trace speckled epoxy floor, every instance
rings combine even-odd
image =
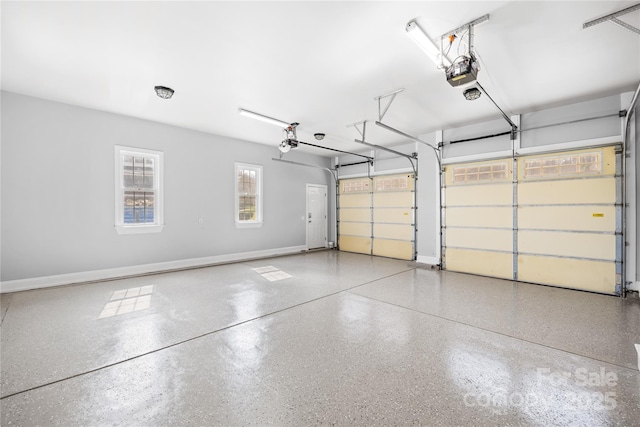
[[[138,278],[1,295],[1,425],[295,425],[322,424],[355,425],[440,424],[637,425],[640,418],[640,376],[633,342],[640,342],[640,302],[633,300],[416,268],[406,262],[331,251],[311,253]],[[270,266],[264,277],[254,269]]]

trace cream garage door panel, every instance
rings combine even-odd
[[[615,293],[615,279],[616,275],[615,264],[611,262],[582,260],[526,255],[519,255],[518,260],[518,279],[527,282],[532,282],[606,293]]]
[[[577,231],[614,231],[616,226],[615,206],[535,206],[525,207],[518,207],[518,225],[520,229],[558,230]]]
[[[366,178],[359,178],[340,180],[339,209],[339,248],[345,251],[363,253],[412,260],[415,252],[414,245],[414,177],[410,174],[397,174],[393,175],[377,176],[372,179]]]
[[[364,222],[371,222],[371,209],[351,208],[340,208],[339,219],[342,223],[343,221]]]
[[[374,221],[376,223],[384,223],[407,224],[412,224],[413,220],[412,209],[408,208],[381,208],[379,209],[375,209],[373,213]]]
[[[445,213],[446,226],[488,227],[503,228],[512,228],[513,220],[512,206],[507,207],[447,207]]]
[[[449,247],[479,249],[485,249],[505,251],[509,252],[513,250],[513,234],[511,229],[507,230],[483,229],[455,228],[448,228],[446,236],[446,245]]]
[[[410,225],[388,224],[374,224],[373,230],[374,238],[381,238],[401,240],[405,240],[410,242],[413,238],[413,227]]]
[[[341,251],[353,252],[367,254],[371,254],[371,239],[368,237],[363,237],[345,236],[341,235],[339,238],[339,246]]]
[[[447,247],[445,251],[446,263],[447,270],[469,273],[502,278],[511,279],[513,275],[513,258],[511,253],[492,252],[452,248]]]
[[[411,260],[413,259],[413,244],[409,241],[374,239],[373,255],[402,259]]]
[[[371,233],[371,224],[369,223],[342,222],[340,225],[340,231],[341,235],[357,236],[370,237]]]
[[[373,204],[374,208],[379,207],[405,207],[409,208],[413,206],[413,193],[406,191],[407,192],[385,193],[374,193],[373,198]]]
[[[513,197],[513,188],[511,183],[506,184],[470,185],[452,186],[446,189],[446,206],[466,206],[501,205],[511,205]]]
[[[580,233],[525,231],[518,232],[518,251],[522,253],[535,254],[544,254],[560,256],[567,256],[579,258],[586,258],[615,261],[616,255],[616,236],[612,234],[602,234]]]
[[[366,193],[367,194],[340,194],[340,207],[343,208],[356,207],[365,208],[369,208],[371,199],[370,194]]]
[[[519,183],[518,188],[518,203],[521,205],[534,204],[591,204],[604,203],[614,204],[616,200],[616,181],[614,177],[607,178],[581,179],[529,182]]]
[[[620,241],[614,233],[620,229],[620,217],[616,205],[621,189],[621,181],[616,179],[616,163],[619,156],[614,146],[562,152],[538,154],[519,158],[517,182],[511,182],[513,159],[450,165],[445,170],[444,225],[445,229],[444,250],[445,269],[531,282],[606,293],[616,293],[617,271],[620,265]]]

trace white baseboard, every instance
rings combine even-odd
[[[4,293],[36,289],[57,286],[112,279],[176,270],[241,261],[274,256],[298,253],[307,250],[306,245],[256,251],[189,259],[157,263],[82,272],[6,281],[0,282],[0,293]]]
[[[437,257],[426,256],[418,255],[416,259],[417,264],[418,263],[432,265],[438,265],[440,261]]]

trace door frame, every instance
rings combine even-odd
[[[329,217],[328,208],[328,189],[327,185],[323,184],[313,184],[307,183],[306,185],[305,202],[306,200],[305,213],[305,223],[306,245],[308,251],[309,249],[309,224],[308,220],[309,208],[309,189],[313,187],[320,188],[324,190],[324,209],[325,213],[324,228],[325,239],[324,246],[326,249],[328,246],[328,215]]]

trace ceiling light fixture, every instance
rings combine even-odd
[[[473,88],[466,89],[463,93],[464,97],[468,100],[474,100],[478,99],[481,95],[481,93],[479,89],[475,87],[471,87]]]
[[[315,133],[314,136],[316,140],[323,140],[325,136],[325,134],[323,133]]]
[[[409,36],[427,55],[439,68],[448,67],[452,64],[451,63],[446,56],[442,53],[438,47],[421,27],[417,23],[416,21],[409,21],[406,26],[406,31]]]
[[[162,98],[163,99],[171,99],[174,93],[174,90],[168,87],[162,86],[155,86],[154,89],[158,97]]]
[[[276,119],[257,113],[240,108],[238,113],[243,116],[255,119],[271,124],[278,126],[281,128],[287,128],[291,125],[289,123]]]
[[[289,152],[292,147],[286,140],[283,140],[280,144],[278,148],[282,153],[286,153]]]

